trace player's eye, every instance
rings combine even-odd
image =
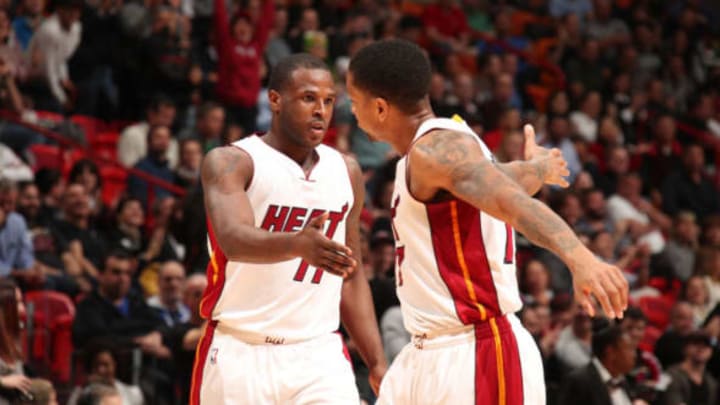
[[[315,101],[315,97],[313,95],[307,94],[303,97],[303,101],[308,102],[313,102]]]

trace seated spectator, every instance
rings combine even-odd
[[[156,95],[151,101],[146,109],[146,120],[125,128],[121,134],[118,144],[118,160],[126,167],[134,167],[141,159],[147,155],[148,146],[147,142],[149,129],[156,126],[162,126],[171,128],[175,120],[176,110],[174,101],[162,95]],[[166,158],[169,163],[170,167],[176,167],[178,159],[178,147],[175,140],[171,138],[166,154]]]
[[[387,309],[381,319],[380,328],[386,358],[389,365],[400,352],[411,340],[411,335],[405,328],[403,323],[402,312],[399,306],[394,306]]]
[[[43,379],[31,379],[30,386],[28,390],[28,396],[15,404],[18,405],[59,405],[57,393],[51,381]]]
[[[712,248],[720,248],[720,215],[709,215],[702,220],[702,234],[701,241],[702,245]]]
[[[603,174],[594,174],[595,185],[596,184],[602,189],[606,197],[609,197],[617,192],[617,187],[620,177],[628,173],[630,169],[630,155],[626,147],[621,146],[611,147],[608,152],[606,170]]]
[[[221,138],[224,127],[225,119],[225,110],[221,105],[214,102],[205,102],[198,108],[196,116],[196,127],[191,130],[187,130],[180,134],[179,138],[183,140],[191,138],[201,142],[202,146],[202,152],[206,153],[215,147],[221,146]]]
[[[32,38],[35,32],[41,24],[45,17],[44,10],[46,3],[44,0],[22,0],[18,8],[20,11],[14,18],[12,22],[12,28],[16,39],[23,50],[24,51],[28,49]]]
[[[709,316],[717,304],[717,301],[712,301],[710,295],[708,286],[702,276],[692,276],[686,281],[684,292],[684,299],[691,305],[693,312],[693,324],[696,329],[701,328],[706,322]]]
[[[55,220],[60,218],[62,209],[62,201],[65,191],[66,183],[61,173],[54,169],[42,168],[35,175],[35,182],[41,197],[41,210],[40,215],[44,220],[49,221]]]
[[[570,139],[570,125],[567,116],[561,115],[553,115],[548,117],[547,129],[542,146],[549,148],[557,148],[561,150],[564,157],[568,164],[568,169],[570,172],[570,176],[568,176],[568,182],[572,183],[577,175],[579,174],[582,168],[577,152]]]
[[[172,184],[174,179],[174,175],[168,161],[168,151],[172,143],[172,136],[169,128],[165,126],[152,126],[147,133],[147,142],[148,146],[147,155],[135,164],[134,168],[144,172]],[[139,199],[146,205],[149,201],[150,192],[157,200],[171,195],[170,191],[156,185],[150,183],[132,174],[128,179],[128,194]]]
[[[134,257],[140,257],[146,245],[146,239],[143,234],[143,227],[145,223],[145,215],[142,202],[139,199],[131,197],[127,197],[122,199],[117,203],[115,217],[115,222],[107,232],[106,237],[110,249],[122,250]]]
[[[631,394],[627,387],[626,375],[632,370],[636,361],[636,348],[633,344],[631,337],[618,325],[603,318],[595,319],[592,332],[592,360],[589,364],[570,373],[565,380],[559,404],[563,405],[588,404],[598,405],[631,404]]]
[[[661,335],[655,345],[654,353],[660,361],[662,365],[666,369],[675,364],[682,362],[683,358],[682,350],[684,338],[697,329],[694,326],[694,316],[692,307],[687,301],[677,301],[673,307],[670,316],[670,324],[666,332]]]
[[[540,260],[532,259],[526,263],[521,273],[520,288],[524,304],[536,303],[543,305],[549,305],[553,297],[553,292],[550,286],[550,275],[548,269]]]
[[[609,232],[617,242],[621,236],[616,231],[615,225],[609,217],[605,197],[600,189],[592,188],[583,192],[581,196],[581,203],[584,210],[584,215],[578,220],[577,227],[577,232],[583,234],[591,235],[600,232]]]
[[[31,286],[38,286],[44,284],[44,275],[36,269],[32,246],[26,223],[22,216],[14,212],[7,210],[8,204],[0,204],[0,277],[12,277],[20,281],[22,285]],[[0,194],[4,192],[1,189],[9,185],[6,182],[6,186],[0,185]]]
[[[69,184],[78,183],[84,186],[89,198],[89,208],[93,219],[98,219],[103,220],[107,213],[102,200],[102,180],[98,166],[91,159],[83,159],[76,162],[71,169],[68,179]]]
[[[675,217],[673,222],[674,224],[670,234],[670,238],[661,254],[667,258],[668,262],[672,267],[672,272],[671,276],[685,282],[692,275],[695,267],[696,259],[696,252],[699,246],[699,228],[696,222],[696,218],[693,213],[686,211],[681,211]]]
[[[75,346],[82,347],[94,338],[102,338],[111,342],[120,350],[139,346],[143,353],[159,358],[169,358],[170,352],[163,344],[159,329],[162,325],[162,321],[139,294],[131,292],[130,285],[133,270],[131,257],[122,252],[111,252],[107,257],[98,278],[98,287],[82,301],[78,305],[73,327],[73,342]]]
[[[710,301],[716,303],[720,303],[720,250],[713,248],[708,248],[700,251],[698,255],[697,264],[698,274],[703,276],[709,291]]]
[[[574,128],[574,132],[584,140],[591,143],[596,141],[598,137],[598,127],[603,105],[602,98],[599,92],[595,91],[589,91],[584,95],[580,105],[580,109],[570,114],[570,120]]]
[[[180,146],[180,161],[178,166],[175,170],[175,178],[174,183],[179,186],[187,189],[197,185],[200,177],[200,172],[203,155],[202,147],[200,141],[195,139],[189,138],[181,141]]]
[[[28,393],[31,387],[31,380],[25,376],[21,340],[21,322],[25,315],[25,308],[23,303],[21,291],[11,279],[5,278],[0,278],[0,330],[4,333],[0,333],[0,402],[10,403],[10,401],[21,398],[23,394]]]
[[[23,181],[33,181],[33,170],[17,156],[12,149],[1,143],[0,144],[0,173],[2,173],[2,178],[16,182]]]
[[[637,243],[646,245],[653,254],[659,253],[664,249],[665,241],[662,232],[670,229],[672,222],[665,214],[641,195],[642,183],[640,176],[635,173],[630,173],[621,177],[618,184],[617,193],[608,198],[608,212],[610,217],[615,223],[617,228],[621,228],[626,224],[630,238]]]
[[[60,112],[72,110],[75,102],[75,86],[69,77],[68,61],[79,45],[82,27],[79,21],[83,4],[81,0],[62,0],[55,3],[55,13],[43,21],[33,36],[28,52],[31,61],[30,74],[34,84],[31,93],[37,109]]]
[[[642,350],[639,346],[645,335],[647,324],[647,319],[641,310],[636,307],[628,307],[620,324],[624,332],[630,337],[632,346],[636,348],[636,360],[633,369],[627,375],[629,386],[629,390],[634,398],[641,398],[651,404],[656,399],[659,393],[664,388],[660,383],[660,379],[663,371],[659,360],[654,356],[652,352]]]
[[[652,126],[654,137],[651,144],[645,145],[638,145],[636,150],[642,153],[642,169],[643,177],[647,187],[659,190],[662,186],[665,179],[670,175],[682,168],[682,148],[680,144],[677,140],[676,131],[676,122],[672,115],[668,114],[662,114],[656,118]]]
[[[100,383],[94,383],[84,388],[78,397],[76,405],[125,405],[119,392],[114,387]]]
[[[701,146],[694,144],[686,147],[683,154],[683,169],[674,173],[665,179],[662,189],[662,198],[664,211],[671,215],[675,215],[678,211],[683,210],[691,211],[699,218],[703,218],[707,215],[720,213],[720,201],[717,190],[710,181],[706,179],[704,174],[705,166],[705,155]]]
[[[84,291],[88,289],[90,282],[96,278],[104,257],[106,245],[104,239],[91,222],[88,196],[84,186],[80,184],[71,184],[66,188],[62,202],[64,219],[56,222],[52,226],[53,237],[58,246],[58,250],[62,253],[62,257],[66,270],[70,275],[74,276]]]
[[[190,320],[191,312],[182,302],[184,283],[185,285],[185,270],[181,263],[174,261],[168,261],[161,265],[158,273],[158,295],[151,296],[147,301],[148,305],[156,311],[167,327],[173,327],[182,323],[186,323]]]
[[[144,405],[143,394],[138,386],[127,384],[117,379],[116,374],[118,361],[113,345],[100,341],[94,341],[85,350],[86,357],[85,366],[88,373],[87,379],[91,384],[102,384],[114,388],[118,393],[121,399],[123,405]],[[85,389],[81,387],[76,387],[71,394],[66,405],[77,405]]]
[[[713,347],[710,337],[701,332],[696,332],[685,337],[682,347],[682,362],[668,369],[668,373],[672,379],[664,396],[664,403],[670,405],[681,405],[685,404],[700,405],[708,405],[715,404],[718,397],[718,384],[714,377],[707,371],[707,365],[713,353]]]
[[[590,362],[592,353],[591,349],[592,335],[592,319],[587,315],[583,309],[578,308],[572,319],[572,323],[563,329],[558,339],[555,349],[555,354],[565,370],[569,371],[579,369],[585,366]]]
[[[425,7],[422,18],[425,29],[425,33],[430,43],[430,50],[431,54],[444,56],[451,53],[466,51],[469,44],[471,31],[467,21],[467,17],[460,6],[452,0],[441,0],[436,3],[432,3]]]

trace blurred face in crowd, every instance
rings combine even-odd
[[[99,181],[98,177],[90,168],[86,167],[78,176],[75,181],[82,184],[88,192],[96,192],[99,185]]]
[[[610,145],[612,146],[621,144],[622,135],[620,128],[612,117],[604,117],[600,122],[598,130],[598,138],[606,145]]]
[[[190,140],[183,143],[180,159],[181,159],[181,166],[194,170],[199,170],[201,165],[202,157],[202,150],[201,146],[199,142],[194,140]]]
[[[503,157],[508,161],[524,160],[523,152],[524,140],[524,135],[519,131],[511,131],[511,132],[504,134],[501,145],[501,149]]]
[[[618,183],[617,190],[618,194],[622,196],[627,199],[631,199],[639,196],[642,188],[642,184],[641,179],[636,175],[632,174],[630,175],[626,175],[621,178]]]
[[[288,16],[287,9],[283,8],[279,8],[275,10],[275,16],[273,28],[275,32],[280,35],[284,34],[287,28],[288,22]]]
[[[65,215],[71,219],[85,219],[90,215],[89,202],[89,198],[86,190],[83,185],[75,183],[70,185],[66,188],[63,200],[63,206]]]
[[[568,112],[570,107],[569,104],[568,94],[563,91],[554,94],[551,101],[550,106],[550,112],[554,114],[564,114]]]
[[[713,100],[711,96],[707,95],[702,95],[698,104],[693,111],[694,116],[700,120],[705,121],[713,117],[714,111]]]
[[[185,278],[185,271],[183,266],[179,262],[171,261],[163,264],[160,270],[158,283],[161,300],[166,304],[173,305],[180,301],[182,297],[182,289]]]
[[[706,244],[712,247],[720,247],[720,221],[719,223],[706,225],[703,231],[703,238]]]
[[[34,184],[30,184],[22,189],[22,190],[19,194],[17,208],[20,213],[28,219],[32,219],[37,217],[40,211],[41,206],[39,190]]]
[[[584,53],[583,53],[585,61],[589,63],[593,63],[599,59],[599,46],[597,41],[593,40],[590,40],[586,42],[584,49]]]
[[[512,97],[514,89],[514,84],[513,79],[511,75],[506,73],[501,73],[497,78],[494,89],[494,98],[498,101],[504,103],[508,103]]]
[[[605,21],[610,18],[611,14],[611,9],[612,5],[611,5],[609,0],[595,0],[594,10],[596,18],[601,21]]]
[[[301,31],[315,31],[319,29],[319,21],[318,14],[316,10],[312,8],[306,8],[303,12],[301,16],[301,21],[300,19],[299,26]]]
[[[587,336],[592,333],[592,318],[586,313],[584,309],[578,308],[575,312],[572,321],[572,329],[574,334],[579,337]],[[597,307],[596,312],[597,314]]]
[[[162,126],[171,127],[174,121],[176,113],[176,108],[172,105],[160,104],[156,110],[149,109],[147,112],[147,120],[150,126]]]
[[[675,222],[675,233],[676,237],[680,242],[693,245],[698,241],[699,231],[699,227],[696,223],[694,214],[690,213],[685,213],[679,215]]]
[[[585,99],[583,105],[583,111],[588,115],[593,118],[598,118],[602,109],[602,100],[600,94],[597,92],[591,92]]]
[[[657,122],[655,131],[656,135],[657,141],[662,144],[667,144],[671,143],[675,140],[676,126],[674,118],[666,115],[661,117]]]
[[[549,274],[547,269],[543,263],[537,260],[531,260],[526,267],[524,277],[524,285],[527,293],[538,293],[543,292],[548,289],[549,283]]]
[[[315,147],[322,141],[330,124],[336,97],[335,84],[332,76],[328,70],[300,68],[292,72],[291,77],[285,88],[278,91],[270,90],[269,95],[271,109],[277,116],[281,132],[287,140],[298,146],[307,147]]]
[[[225,110],[221,107],[216,107],[209,110],[198,124],[200,134],[206,139],[219,139],[223,131],[225,118]]]
[[[135,228],[140,228],[144,223],[144,211],[141,202],[137,200],[130,200],[125,203],[122,209],[118,215],[118,222],[123,225]]]
[[[249,16],[242,16],[236,19],[232,27],[232,32],[234,39],[238,42],[242,44],[248,44],[252,40],[253,32],[253,27],[249,18]]]
[[[693,174],[700,173],[704,170],[705,160],[704,152],[700,146],[692,145],[686,148],[684,158],[684,164],[688,172]]]
[[[0,9],[0,39],[4,40],[7,39],[10,33],[10,19],[8,13],[6,9]]]
[[[393,269],[395,261],[395,250],[393,242],[388,234],[385,241],[376,244],[372,249],[372,255],[373,267],[375,274],[380,274],[385,273]]]
[[[559,212],[561,216],[567,223],[571,224],[575,224],[579,220],[582,215],[582,210],[579,199],[578,197],[572,194],[565,195],[565,197],[562,205]]]
[[[429,91],[430,99],[434,101],[443,101],[444,97],[445,89],[445,82],[444,78],[441,74],[437,73],[433,73],[431,79],[430,87]]]
[[[40,15],[43,11],[45,6],[45,0],[23,0],[22,5],[23,3],[23,10],[30,16],[36,16]]]
[[[647,322],[643,319],[638,319],[626,318],[622,320],[621,325],[624,331],[630,338],[631,344],[636,348],[642,340],[644,336],[647,324]]]
[[[629,169],[630,160],[628,152],[624,147],[618,147],[611,150],[608,160],[608,167],[611,173],[620,174],[626,173]]]
[[[460,104],[465,104],[473,102],[474,94],[474,84],[472,76],[466,73],[458,75],[455,79],[454,84],[454,91],[459,100]]]
[[[0,205],[7,213],[15,211],[18,197],[18,192],[17,188],[13,185],[8,185],[4,190],[0,190]]]
[[[97,354],[93,360],[92,365],[92,373],[100,377],[106,383],[110,384],[114,383],[115,378],[116,374],[116,364],[114,359],[111,353],[107,351],[104,351]]]
[[[565,117],[557,116],[552,118],[549,124],[548,133],[549,136],[554,142],[559,143],[563,140],[569,137],[570,133],[570,126],[568,121]]]
[[[148,138],[148,154],[157,158],[164,158],[170,146],[171,134],[169,128],[164,126],[158,126],[152,128]]]
[[[595,220],[601,220],[605,218],[607,211],[606,206],[606,202],[602,191],[598,190],[594,190],[586,196],[585,207],[585,213],[588,218]]]
[[[610,362],[612,366],[607,368],[612,368],[617,374],[626,374],[632,370],[636,361],[636,346],[633,344],[632,339],[627,333],[623,333],[619,341],[614,344],[609,346],[606,351],[605,360]]]
[[[674,307],[671,314],[671,325],[673,329],[681,335],[686,335],[694,329],[693,320],[693,313],[692,308],[687,302],[679,302]]]
[[[707,363],[712,356],[712,346],[699,342],[693,342],[685,345],[684,349],[685,359],[689,360],[692,364],[697,365],[703,365]]]
[[[184,303],[191,311],[194,319],[199,319],[199,306],[204,292],[208,285],[207,278],[201,274],[195,274],[189,277],[188,277],[184,287],[183,298]]]
[[[74,7],[61,7],[57,9],[58,19],[59,17],[60,24],[64,30],[68,31],[72,26],[75,22],[79,21],[81,14],[81,8],[73,6]]]
[[[702,306],[706,305],[709,299],[709,293],[705,282],[702,277],[697,276],[693,276],[687,281],[685,293],[687,301],[694,305]]]
[[[614,257],[614,252],[615,244],[613,238],[611,234],[607,232],[601,232],[595,236],[592,242],[592,251],[602,258],[608,260],[612,260]]]
[[[103,295],[109,300],[113,302],[125,297],[129,292],[131,284],[131,280],[133,269],[133,265],[131,260],[112,256],[107,258],[104,270],[99,277],[100,289]]]

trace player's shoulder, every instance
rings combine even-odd
[[[465,156],[471,151],[479,147],[477,136],[467,132],[459,130],[447,128],[437,128],[429,131],[418,138],[411,146],[408,155],[411,155],[413,160],[428,158],[442,162],[449,163],[457,157]]]
[[[253,161],[249,153],[245,150],[236,146],[229,145],[214,148],[207,153],[203,160],[201,171],[201,175],[204,183],[210,180],[216,179],[227,176],[236,176],[242,178],[251,178],[253,171]]]

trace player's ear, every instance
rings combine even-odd
[[[268,96],[269,100],[270,108],[273,113],[277,113],[278,112],[280,107],[279,107],[281,95],[278,91],[271,89],[269,90],[268,91]]]
[[[384,121],[387,117],[389,109],[389,106],[387,102],[388,101],[383,98],[378,97],[374,99],[374,100],[377,117],[380,122]]]

